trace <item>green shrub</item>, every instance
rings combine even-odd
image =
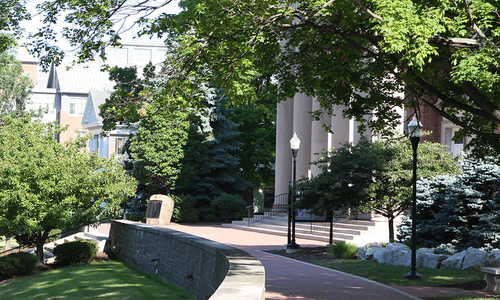
[[[215,214],[211,213],[210,213],[205,216],[205,222],[210,223],[212,223],[219,222],[219,220],[218,218]]]
[[[29,253],[25,252],[20,252],[18,253],[13,253],[6,256],[0,257],[0,280],[2,280],[18,276],[22,276],[26,275],[31,274],[34,270],[38,261],[38,257]]]
[[[135,214],[127,214],[126,217],[127,220],[138,222],[142,222],[145,223],[145,215]]]
[[[347,259],[354,258],[354,257],[357,252],[357,246],[345,241],[337,241],[333,244],[328,246],[328,251],[330,255],[336,258],[343,259]]]
[[[169,195],[174,201],[174,208],[173,219],[181,223],[194,223],[198,222],[199,218],[199,212],[195,209],[196,199],[194,196],[188,194],[184,194],[180,196]]]
[[[82,240],[78,240],[58,245],[54,250],[54,255],[58,264],[65,265],[70,265],[84,263],[88,261],[91,258],[96,256],[98,249],[98,243],[94,241]]]
[[[222,217],[225,221],[225,222],[229,222],[232,218],[234,213],[240,212],[246,208],[246,203],[242,197],[238,195],[228,194],[222,194],[212,200],[211,206],[214,210],[219,212]]]

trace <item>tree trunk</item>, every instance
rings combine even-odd
[[[40,234],[37,238],[36,245],[36,254],[38,258],[39,262],[43,262],[44,256],[43,249],[44,243],[45,241],[41,235]]]
[[[44,249],[43,249],[45,242],[49,236],[50,230],[46,232],[40,232],[37,234],[36,247],[36,254],[38,258],[40,263],[43,263],[44,257]]]
[[[388,218],[389,234],[389,241],[390,243],[394,243],[394,217],[392,216]]]

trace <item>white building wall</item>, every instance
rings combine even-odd
[[[341,107],[335,107],[334,112],[335,116],[325,114],[320,121],[313,121],[310,112],[319,109],[319,103],[312,97],[302,94],[298,94],[284,102],[278,104],[277,115],[276,152],[275,177],[275,195],[277,195],[288,192],[289,183],[293,178],[293,159],[289,142],[295,131],[301,143],[297,158],[297,180],[303,177],[309,178],[319,174],[321,170],[310,163],[318,159],[322,151],[340,147],[347,142],[356,143],[359,141],[362,135],[358,132],[358,127],[359,123],[351,119],[347,119],[342,116],[342,111]],[[323,125],[330,126],[333,133],[326,131]],[[368,131],[367,138],[373,138]]]

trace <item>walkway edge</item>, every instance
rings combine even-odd
[[[386,285],[366,278],[351,274],[343,272],[338,270],[332,269],[326,267],[320,266],[302,261],[279,255],[260,250],[256,250],[256,252],[264,253],[285,259],[312,266],[319,268],[336,273],[340,273],[341,274],[350,276],[376,284],[392,290],[401,294],[407,297],[417,300],[422,300],[422,299],[414,296],[398,289],[391,286]]]

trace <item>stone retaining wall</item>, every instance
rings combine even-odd
[[[154,226],[125,220],[117,220],[112,222],[110,232],[111,250],[120,260],[131,263],[148,272],[155,273],[160,277],[190,292],[198,299],[204,299],[221,300],[225,299],[258,300],[264,299],[265,283],[264,269],[260,262],[248,253],[238,249],[202,238],[167,228]]]

